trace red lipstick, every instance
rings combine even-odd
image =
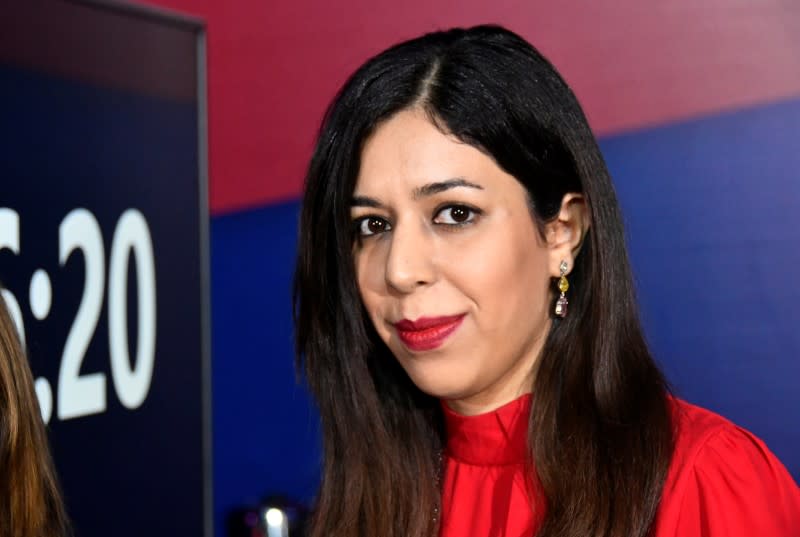
[[[466,314],[460,314],[453,316],[431,317],[422,317],[414,321],[404,319],[394,324],[399,337],[406,347],[413,351],[431,350],[439,347],[460,325]]]

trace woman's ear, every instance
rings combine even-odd
[[[561,262],[567,262],[567,274],[572,270],[574,263],[590,225],[589,211],[584,195],[577,193],[568,193],[563,197],[560,210],[556,218],[546,224],[545,235],[550,254],[549,264],[551,276],[555,278],[561,275]]]

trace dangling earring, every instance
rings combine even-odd
[[[559,268],[561,274],[557,286],[561,293],[559,298],[557,300],[555,307],[555,315],[563,319],[567,315],[568,301],[565,294],[569,288],[569,283],[566,277],[566,272],[568,268],[568,265],[566,261],[562,261]]]

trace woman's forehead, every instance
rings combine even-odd
[[[471,186],[485,189],[490,185],[493,175],[501,171],[492,159],[477,149],[456,139],[451,135],[443,134],[422,111],[405,111],[397,114],[379,126],[365,144],[362,152],[360,167],[355,189],[356,193],[367,190],[403,189],[416,197],[421,193],[428,193],[439,185],[461,181],[461,186]]]

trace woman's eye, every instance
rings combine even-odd
[[[448,225],[461,225],[469,223],[474,220],[477,215],[477,210],[465,206],[455,205],[446,207],[438,212],[434,221],[436,223]]]
[[[392,228],[387,221],[377,217],[365,217],[356,221],[358,235],[363,236],[370,236],[388,231]]]

